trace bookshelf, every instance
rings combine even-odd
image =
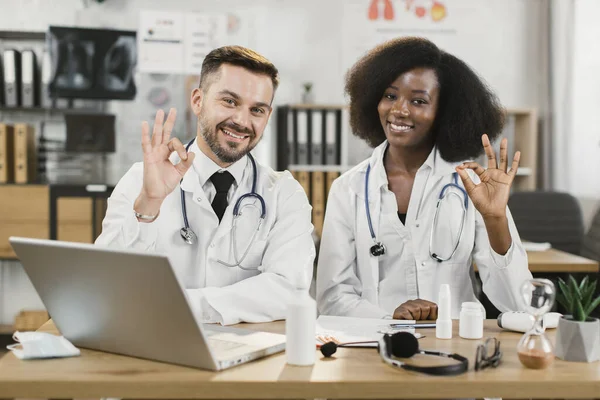
[[[278,107],[276,113],[277,141],[277,170],[289,170],[304,188],[313,208],[313,223],[316,232],[320,237],[328,192],[333,180],[371,155],[372,149],[364,141],[352,135],[349,124],[348,106],[344,105],[304,104],[291,104]],[[507,109],[507,123],[502,135],[509,139],[509,156],[511,160],[515,150],[521,151],[521,159],[519,169],[513,185],[513,191],[531,191],[536,189],[537,173],[538,123],[536,109]],[[477,160],[485,167],[485,156]],[[498,148],[499,140],[493,144]]]
[[[352,135],[348,123],[347,106],[341,105],[294,104],[279,107],[277,115],[277,169],[282,170],[315,172],[316,171],[330,172],[331,171],[343,173],[370,156],[372,149],[361,140]],[[293,137],[297,143],[298,137],[298,132],[290,134],[290,129],[298,129],[298,123],[286,121],[290,115],[299,111],[312,113],[321,112],[339,112],[341,121],[337,121],[340,125],[339,146],[341,153],[338,164],[326,164],[319,162],[300,163],[294,162],[289,162],[289,139]],[[509,141],[514,140],[514,144],[510,147],[521,151],[521,160],[514,186],[517,191],[536,190],[537,166],[538,131],[537,111],[533,109],[507,109],[507,117],[514,119],[513,127],[514,131],[509,137]],[[307,135],[306,139],[309,154],[311,152],[313,131],[312,126],[307,126]],[[295,121],[299,118],[296,113]]]
[[[537,186],[538,139],[538,117],[536,109],[507,109],[508,116],[514,118],[514,149],[521,151],[521,157],[519,169],[513,185],[515,191],[531,191],[536,190]]]

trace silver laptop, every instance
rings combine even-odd
[[[184,291],[166,256],[155,255],[137,251],[109,249],[89,244],[11,237],[10,242],[32,283],[60,332],[75,346],[211,370],[220,370],[283,351],[285,347],[285,335],[198,323],[191,309]]]

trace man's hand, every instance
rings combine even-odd
[[[192,164],[195,154],[186,152],[185,148],[179,139],[170,137],[176,118],[176,110],[172,108],[169,113],[166,121],[163,126],[164,114],[162,110],[157,110],[151,139],[149,133],[149,125],[145,120],[142,124],[142,145],[144,161],[143,182],[142,190],[133,207],[138,213],[146,215],[157,215],[163,201],[175,188]],[[181,161],[175,165],[169,160],[169,156],[175,151],[179,154]]]
[[[410,300],[398,306],[394,312],[393,317],[395,319],[418,320],[437,320],[438,308],[435,303],[421,299],[416,299],[414,300]]]

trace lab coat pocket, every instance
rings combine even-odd
[[[452,290],[458,293],[466,289],[470,284],[469,267],[464,263],[456,263],[442,262],[440,263],[436,262],[437,266],[436,271],[437,281],[438,285],[445,284],[449,284]]]
[[[241,280],[253,276],[257,275],[261,272],[258,268],[262,266],[265,249],[267,242],[266,240],[256,240],[248,250],[246,256],[241,263],[242,268],[238,268],[238,279]],[[240,260],[243,255],[240,254]]]

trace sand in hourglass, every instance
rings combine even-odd
[[[533,369],[544,369],[548,367],[553,361],[555,357],[552,352],[545,352],[539,349],[531,349],[524,351],[519,351],[518,356],[520,361],[525,367]]]

